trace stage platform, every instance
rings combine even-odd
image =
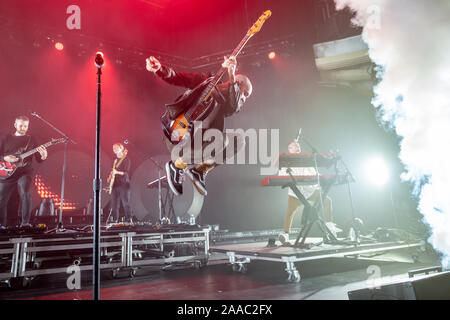
[[[110,271],[114,278],[119,271],[127,271],[131,277],[135,275],[136,271],[139,267],[152,265],[165,266],[177,264],[192,264],[197,267],[202,267],[207,264],[209,253],[209,235],[210,229],[195,225],[170,225],[156,226],[145,224],[117,224],[104,226],[101,231],[101,260],[100,269]],[[63,273],[67,273],[71,266],[78,266],[80,271],[92,270],[93,235],[91,226],[86,226],[82,229],[48,230],[44,231],[38,228],[26,229],[13,229],[3,230],[0,234],[0,280],[12,287],[26,286],[35,276]]]
[[[186,284],[192,285],[198,281],[207,284],[212,281],[215,287],[233,290],[246,283],[249,291],[245,294],[238,290],[228,293],[227,297],[255,298],[277,298],[278,286],[291,285],[309,278],[320,269],[323,277],[346,269],[365,268],[373,264],[381,265],[392,262],[406,264],[401,270],[412,269],[417,257],[424,253],[425,242],[415,238],[400,241],[378,241],[373,238],[371,242],[357,245],[341,245],[322,244],[322,238],[307,238],[306,243],[310,244],[309,250],[280,245],[276,239],[281,230],[269,230],[238,232],[217,229],[213,226],[190,225],[186,224],[153,225],[145,224],[104,225],[101,232],[101,260],[102,286],[117,286],[116,279],[123,285],[124,278],[141,284],[129,288],[130,297],[140,297],[132,288],[152,287],[152,281],[161,281],[162,288],[167,275],[161,276],[161,272],[173,271],[177,276],[170,281],[174,296],[143,294],[142,299],[180,298],[175,289],[182,290],[189,298],[220,298],[220,294],[207,293],[201,287],[196,294],[186,291]],[[60,296],[46,296],[50,299],[79,297],[75,291],[67,289],[65,282],[70,275],[69,268],[77,265],[82,275],[84,289],[90,286],[89,279],[92,272],[92,225],[76,231],[68,229],[64,232],[35,229],[10,229],[0,231],[0,282],[4,287],[2,293],[7,296],[7,292],[21,292],[19,296],[30,297],[52,292],[65,293]],[[283,298],[299,297],[297,290],[285,287]],[[110,298],[120,297],[121,290],[105,289],[111,293]],[[262,296],[255,288],[263,284],[266,291]],[[89,299],[89,290],[83,293],[83,299]],[[56,290],[48,288],[58,282]],[[327,283],[320,283],[321,288],[327,288]],[[364,269],[359,274],[358,278],[363,278]],[[391,253],[395,258],[384,258]],[[286,282],[285,270],[289,275]],[[29,287],[32,291],[26,294]],[[149,272],[157,277],[149,276]]]
[[[295,264],[300,262],[323,259],[332,258],[358,257],[364,255],[379,254],[396,250],[411,250],[411,256],[415,256],[418,251],[424,251],[425,241],[419,240],[380,242],[362,243],[355,245],[333,244],[324,244],[322,238],[307,238],[305,243],[308,244],[308,248],[298,248],[293,246],[295,240],[288,244],[282,245],[277,241],[267,242],[256,242],[236,244],[220,245],[215,245],[211,247],[210,252],[226,254],[228,257],[233,271],[245,273],[247,270],[247,266],[252,260],[257,260],[277,262],[285,264],[285,269],[288,274],[288,282],[300,282],[301,276]]]

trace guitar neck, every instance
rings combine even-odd
[[[251,34],[246,34],[246,35],[241,41],[237,47],[234,50],[230,56],[237,57],[242,50],[243,48],[253,35]],[[227,70],[226,68],[222,67],[221,67],[213,79],[210,84],[212,90],[213,87],[217,85],[217,84],[220,80]]]
[[[37,152],[39,152],[36,150],[40,147],[35,147],[37,148],[34,148],[24,153],[19,156],[22,159],[24,159],[32,155]],[[47,147],[49,146],[52,145],[52,141],[50,141],[48,142],[43,145],[40,146]]]
[[[217,85],[227,70],[226,68],[222,67],[216,73],[216,74],[213,79],[208,86],[207,94],[203,98],[207,97],[215,86]],[[246,34],[239,44],[233,51],[231,54],[232,57],[237,57],[247,43],[253,35],[251,34]]]

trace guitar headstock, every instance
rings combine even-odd
[[[266,10],[253,25],[249,30],[247,33],[249,35],[253,35],[260,31],[265,21],[270,17],[272,13],[270,10]]]

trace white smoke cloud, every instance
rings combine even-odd
[[[337,9],[348,7],[355,12],[354,24],[363,27],[363,37],[369,48],[370,59],[379,66],[378,76],[381,81],[374,89],[374,98],[372,102],[385,122],[389,123],[401,138],[399,158],[406,168],[401,178],[414,183],[419,200],[419,210],[424,216],[424,222],[430,226],[432,234],[429,240],[435,249],[444,254],[442,263],[447,269],[450,265],[450,0],[335,0]]]

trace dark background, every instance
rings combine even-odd
[[[15,117],[33,110],[70,136],[78,144],[69,146],[66,186],[66,199],[76,203],[79,210],[85,207],[93,192],[96,83],[96,69],[93,62],[96,50],[103,50],[106,61],[102,78],[102,177],[105,182],[113,160],[112,146],[114,142],[129,140],[129,155],[132,161],[133,206],[137,217],[149,216],[156,220],[157,207],[155,190],[144,189],[146,183],[158,177],[157,170],[148,159],[151,155],[163,163],[169,156],[164,143],[159,119],[164,111],[164,104],[172,101],[184,90],[166,84],[145,69],[145,58],[152,54],[181,71],[216,71],[224,54],[231,52],[262,12],[270,8],[274,14],[249,43],[248,49],[238,60],[238,72],[247,74],[253,83],[253,94],[246,104],[243,112],[226,120],[226,127],[280,129],[280,148],[284,149],[302,127],[305,136],[323,153],[338,147],[357,182],[351,185],[356,215],[362,218],[369,227],[394,226],[394,210],[402,227],[414,224],[417,220],[416,201],[410,195],[409,186],[400,182],[401,165],[397,159],[398,141],[393,133],[385,130],[378,124],[374,108],[370,105],[371,93],[339,88],[326,88],[319,86],[312,44],[340,38],[359,33],[349,23],[350,13],[344,12],[331,24],[323,24],[317,4],[324,1],[252,0],[222,1],[128,0],[64,1],[2,1],[0,5],[0,103],[1,109],[0,132],[12,132]],[[235,231],[282,228],[287,202],[287,191],[280,188],[261,188],[260,165],[221,166],[208,175],[208,191],[200,221]],[[53,192],[60,192],[63,145],[49,148],[50,158],[38,169]],[[374,187],[366,181],[364,166],[373,155],[382,156],[390,166],[392,180],[383,187]],[[352,215],[347,187],[339,186],[331,191],[336,222],[345,226]],[[43,142],[58,135],[38,119],[32,117],[29,131]],[[67,30],[67,7],[73,3],[81,7],[81,30]],[[189,205],[189,189],[186,185],[186,195],[176,200],[177,213]],[[267,53],[271,48],[278,54],[276,59],[268,60]],[[64,44],[64,51],[57,51],[53,46],[58,40]],[[34,206],[38,205],[39,199],[34,195]],[[103,194],[103,204],[107,203],[108,197]],[[303,151],[310,152],[309,148],[303,144]]]

